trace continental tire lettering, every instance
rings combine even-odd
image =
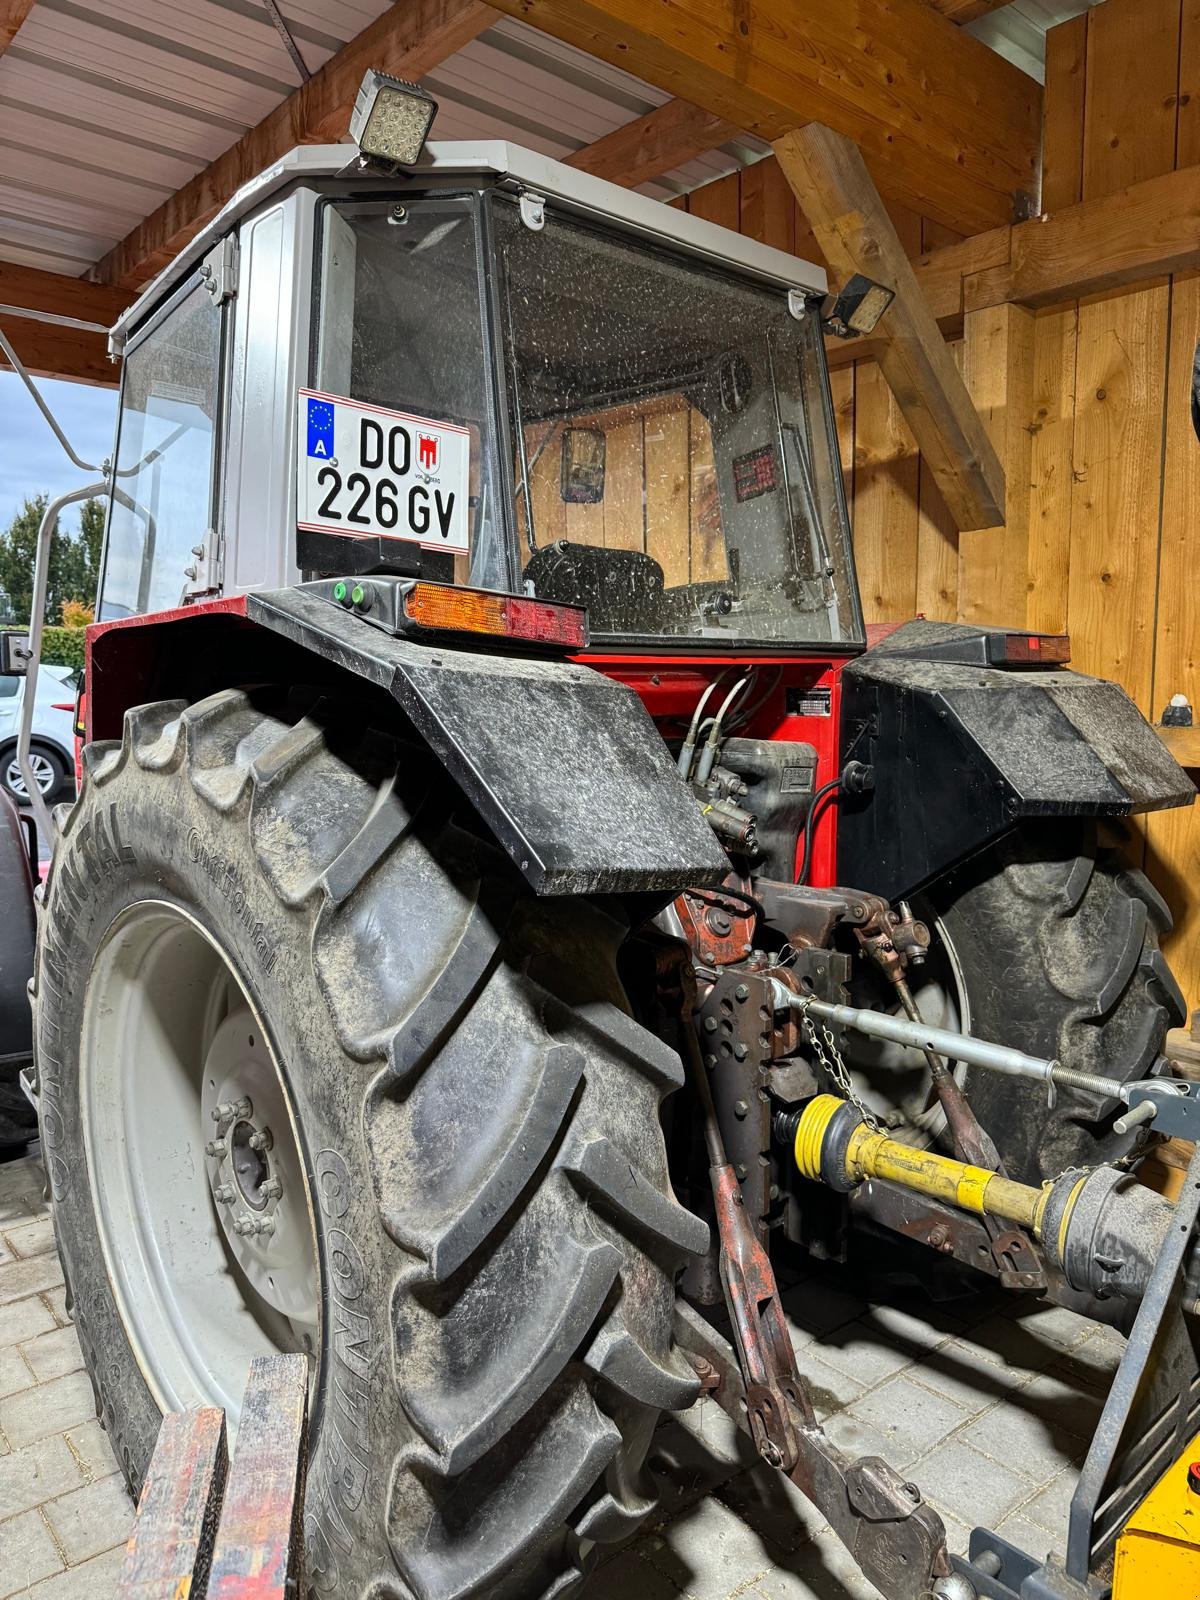
[[[306,1518],[307,1553],[312,1586],[325,1593],[338,1583],[337,1550],[350,1557],[355,1543],[348,1517],[360,1508],[367,1494],[371,1455],[371,1383],[377,1364],[369,1318],[355,1305],[366,1289],[366,1271],[359,1248],[344,1227],[332,1226],[326,1233],[326,1257],[330,1282],[328,1337],[333,1360],[331,1404],[321,1443],[327,1461],[318,1492],[317,1517]],[[334,1150],[319,1151],[314,1165],[318,1198],[323,1215],[335,1225],[347,1218],[352,1192],[350,1172],[343,1158]]]
[[[244,885],[233,863],[205,845],[197,828],[192,827],[186,837],[185,846],[189,860],[197,864],[226,901],[250,938],[253,949],[265,973],[270,973],[276,964],[277,950],[268,937],[263,921],[253,918]]]

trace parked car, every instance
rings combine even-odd
[[[43,664],[38,674],[31,746],[31,760],[38,788],[48,799],[74,779],[74,727],[76,668]],[[0,675],[0,785],[20,803],[27,799],[26,784],[17,764],[17,742],[26,680],[22,677]]]

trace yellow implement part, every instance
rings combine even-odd
[[[994,1215],[1020,1224],[1040,1236],[1040,1225],[1050,1191],[1013,1182],[988,1169],[973,1166],[929,1151],[922,1151],[892,1139],[860,1122],[850,1135],[845,1157],[845,1175],[854,1182],[878,1177],[973,1212]],[[805,1177],[820,1178],[821,1153],[832,1119],[845,1103],[833,1095],[820,1095],[810,1102],[800,1117],[794,1140],[794,1154],[799,1169]]]
[[[1200,1435],[1195,1436],[1186,1450],[1158,1481],[1128,1519],[1116,1545],[1112,1600],[1165,1600],[1200,1595],[1200,1493],[1189,1487],[1189,1465],[1200,1462]]]

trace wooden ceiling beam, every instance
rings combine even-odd
[[[33,377],[73,380],[94,386],[115,387],[119,382],[120,364],[108,360],[107,335],[0,313],[0,327]],[[0,370],[9,371],[9,363],[0,352]]]
[[[51,316],[62,316],[110,327],[133,298],[129,292],[91,283],[87,280],[0,261],[0,306],[13,306]]]
[[[1012,219],[1015,194],[1034,189],[1040,137],[1041,90],[1035,82],[920,0],[859,0],[837,7],[824,0],[760,0],[749,10],[738,0],[658,0],[495,0],[498,9],[704,107],[725,121],[773,142],[791,129],[819,119],[858,143],[880,188],[928,216],[970,234]]]
[[[21,359],[34,376],[67,379],[95,385],[116,386],[121,367],[108,359],[106,331],[130,302],[129,293],[66,276],[0,261],[0,326]],[[48,317],[65,317],[97,325],[95,329],[69,327],[41,319]],[[37,315],[24,317],[3,308],[14,307]],[[0,354],[0,369],[7,370],[9,365]]]
[[[946,507],[960,530],[990,528],[1005,522],[1005,473],[861,155],[851,139],[817,123],[785,134],[774,146],[778,162],[812,228],[823,255],[840,282],[859,272],[891,289],[895,296],[874,336],[875,356],[942,494]]]
[[[0,0],[0,56],[6,51],[25,20],[35,0]]]
[[[596,176],[631,188],[655,179],[677,167],[724,144],[738,133],[736,126],[686,100],[672,99],[571,155],[565,163]]]
[[[364,73],[373,67],[406,79],[419,79],[497,20],[495,10],[478,0],[400,0],[346,45],[265,118],[149,216],[95,266],[89,276],[99,283],[137,289],[163,268],[241,187],[298,144],[336,142],[346,133],[350,112]]]
[[[962,25],[1010,5],[1011,0],[927,0],[931,7],[956,24]]]

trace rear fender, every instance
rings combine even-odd
[[[31,1056],[31,1013],[27,985],[32,975],[36,927],[29,839],[15,803],[7,793],[0,789],[0,905],[5,909],[0,921],[0,1064],[24,1064]]]
[[[312,591],[299,586],[88,629],[88,738],[117,738],[128,706],[178,696],[192,701],[225,686],[354,678],[385,691],[460,786],[536,894],[652,894],[722,883],[730,865],[644,707],[632,690],[582,665],[396,639]]]
[[[875,788],[862,795],[843,795],[838,838],[838,882],[859,884],[892,900],[910,894],[1026,819],[1062,817],[1116,818],[1193,803],[1196,788],[1119,685],[1065,670],[990,668],[932,658],[929,651],[982,631],[962,625],[918,622],[905,625],[845,668],[842,677],[842,760],[857,759],[873,767]]]

